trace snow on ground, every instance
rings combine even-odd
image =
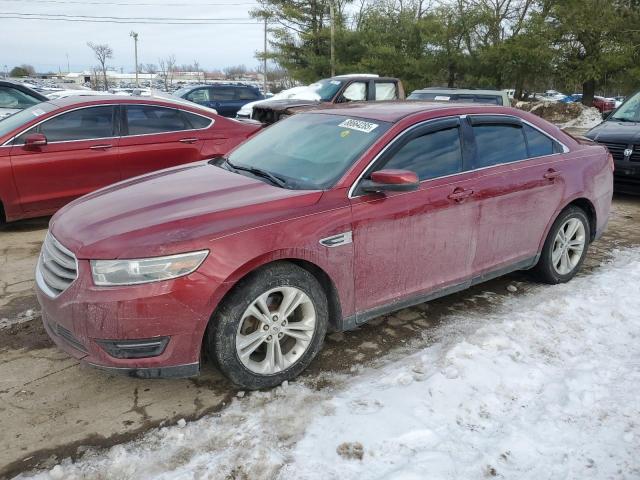
[[[224,411],[200,420],[158,429],[133,442],[103,451],[89,452],[76,463],[66,460],[48,471],[35,474],[35,479],[177,479],[226,478],[439,480],[492,477],[514,479],[640,479],[640,261],[640,249],[614,252],[612,261],[566,285],[534,287],[497,305],[489,315],[472,311],[455,311],[418,347],[388,355],[376,364],[349,375],[327,375],[316,389],[311,378],[269,391],[240,395]]]
[[[30,309],[26,311],[19,313],[16,317],[12,319],[6,318],[0,318],[0,330],[9,328],[12,326],[31,321],[39,317],[40,312]]]
[[[584,107],[582,111],[578,117],[563,124],[561,128],[573,128],[590,129],[598,125],[603,122],[602,114],[599,110],[594,107]]]

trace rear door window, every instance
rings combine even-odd
[[[421,181],[462,172],[463,166],[462,148],[458,126],[425,134],[410,140],[389,160],[383,168],[407,170],[415,172]]]
[[[396,84],[392,82],[375,82],[375,101],[381,101],[394,100],[398,99]]]
[[[236,96],[236,89],[231,87],[214,87],[209,89],[209,94],[212,101],[230,101],[235,100]]]
[[[237,89],[237,95],[239,100],[251,100],[249,101],[257,100],[259,97],[258,93],[254,90],[249,88],[242,87],[244,88],[241,88]]]
[[[480,168],[512,162],[528,158],[527,147],[523,129],[521,126],[513,124],[481,124],[473,126],[477,151],[476,160],[476,168]]]
[[[126,109],[126,115],[128,131],[128,135],[136,135],[153,134],[178,131],[185,130],[191,128],[187,123],[185,118],[179,110],[171,108],[158,107],[149,105],[129,105]]]
[[[208,127],[212,123],[212,119],[199,115],[188,112],[182,112],[190,126],[190,128],[197,129],[203,129]]]
[[[524,125],[524,130],[527,140],[529,157],[537,157],[549,155],[556,153],[560,153],[563,151],[560,144],[546,135],[534,128],[528,125]]]
[[[100,106],[84,108],[65,113],[48,120],[24,133],[14,141],[15,144],[23,144],[26,136],[33,133],[41,133],[45,135],[49,143],[56,142],[107,138],[115,136],[114,125],[114,106]]]

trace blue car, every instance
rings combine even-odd
[[[220,115],[233,118],[242,107],[247,103],[265,99],[265,98],[258,88],[250,85],[240,84],[211,84],[205,85],[186,86],[174,92],[174,95],[196,103],[202,105],[215,109]]]

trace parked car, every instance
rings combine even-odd
[[[407,100],[436,101],[458,103],[480,103],[507,106],[512,106],[507,91],[465,89],[431,87],[414,91],[408,96]]]
[[[0,120],[19,111],[44,101],[49,100],[44,95],[20,83],[7,80],[0,80]]]
[[[321,80],[308,87],[315,92],[315,98],[311,99],[305,98],[296,98],[264,101],[254,107],[252,118],[266,124],[271,124],[296,113],[324,107],[328,105],[352,102],[404,100],[405,96],[402,83],[398,78],[383,77],[373,74],[348,74]]]
[[[107,94],[111,94],[112,92],[97,91],[88,89],[73,89],[71,90],[61,90],[52,92],[46,94],[48,100],[54,100],[62,98],[70,97],[75,96],[104,96]]]
[[[40,103],[0,121],[0,220],[8,221],[51,214],[74,198],[115,182],[152,171],[225,154],[261,128],[257,121],[253,124],[219,117],[212,110],[192,104],[180,103],[160,98],[103,96],[99,97],[71,97]]]
[[[603,115],[605,117],[613,111],[616,107],[616,103],[615,99],[609,99],[599,96],[594,96],[593,107],[597,108]],[[566,97],[563,101],[564,103],[581,102],[584,94],[573,94]]]
[[[307,367],[320,349],[327,330],[350,330],[377,316],[447,294],[515,270],[533,269],[543,282],[568,282],[579,270],[591,241],[603,234],[608,218],[612,193],[612,163],[605,147],[580,143],[534,114],[504,107],[401,102],[390,104],[355,104],[297,114],[262,131],[222,159],[165,170],[107,188],[67,205],[52,218],[36,272],[37,292],[46,331],[61,348],[86,363],[109,371],[142,377],[188,376],[198,374],[203,347],[226,375],[243,388],[268,388],[295,377]]]
[[[616,190],[629,193],[640,193],[640,91],[630,97],[614,112],[604,122],[588,131],[585,136],[596,142],[606,146],[612,155],[615,163],[615,174]]]
[[[250,85],[238,84],[213,84],[207,85],[186,86],[173,92],[173,95],[180,97],[198,104],[213,108],[221,115],[227,117],[235,117],[238,111],[247,103],[264,99],[263,95],[258,88]]]
[[[248,103],[243,106],[237,113],[236,118],[242,118],[249,119],[253,117],[253,107],[266,101],[287,99],[310,100],[316,100],[317,95],[313,89],[307,86],[298,86],[287,89],[273,95],[266,100],[261,100]]]

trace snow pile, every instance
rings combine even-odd
[[[578,102],[567,103],[543,101],[541,102],[516,102],[516,108],[533,113],[550,122],[565,128],[592,128],[602,122],[602,114],[594,107],[587,107]]]
[[[598,125],[604,121],[602,115],[598,109],[594,107],[584,107],[582,111],[578,117],[562,125],[562,128],[569,128],[590,129]]]
[[[35,475],[37,479],[137,478],[142,479],[248,478],[255,479],[461,479],[493,477],[525,479],[640,478],[640,295],[640,249],[615,252],[612,262],[563,286],[537,286],[524,295],[510,297],[488,314],[454,312],[434,331],[430,331],[428,344],[410,354],[396,353],[380,360],[378,367],[364,369],[355,376],[334,377],[335,391],[326,386],[320,390],[298,383],[238,398],[220,414],[152,432],[140,440],[102,452],[90,453],[75,464],[67,460],[49,471]]]
[[[20,313],[13,319],[5,318],[0,318],[0,330],[7,329],[15,325],[16,325],[31,321],[39,317],[40,313],[41,312],[30,309]]]

